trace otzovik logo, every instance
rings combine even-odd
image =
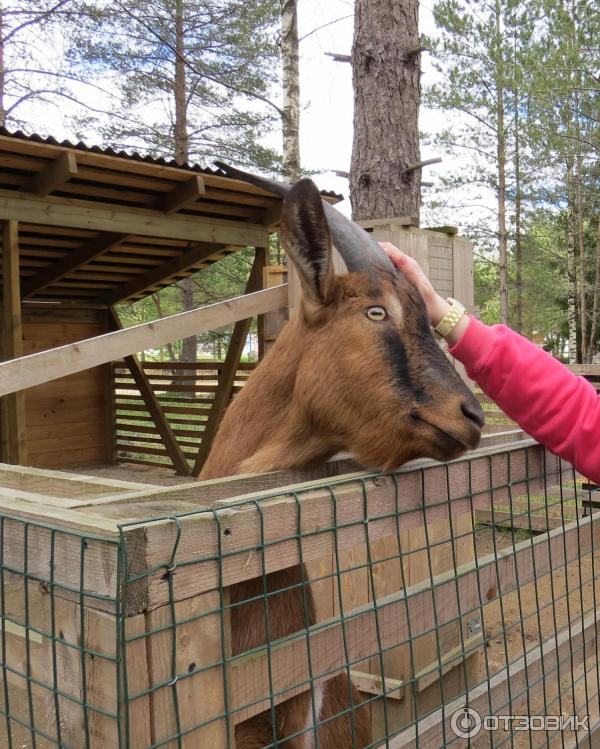
[[[465,739],[477,737],[482,727],[482,719],[478,712],[470,708],[466,707],[454,712],[451,718],[450,724],[453,732],[457,737]]]

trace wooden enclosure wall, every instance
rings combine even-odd
[[[223,369],[223,362],[147,362],[142,363],[143,370],[184,455],[193,464],[201,444],[203,431],[218,387],[218,379]],[[166,448],[139,389],[130,372],[123,362],[116,362],[113,371],[116,414],[115,431],[115,451],[117,461],[155,466],[162,465],[172,468],[172,464]],[[242,362],[239,367],[234,381],[233,394],[237,393],[255,368],[256,363]]]
[[[103,365],[29,389],[25,394],[28,464],[38,467],[62,467],[88,463],[107,463],[110,459],[112,449],[111,422],[113,410],[110,392],[110,365]],[[99,311],[49,311],[47,306],[29,310],[25,306],[23,324],[24,354],[30,354],[106,333],[107,325],[104,314]]]
[[[377,241],[390,241],[404,252],[415,258],[429,277],[437,291],[444,297],[451,296],[461,301],[468,309],[474,307],[473,244],[464,238],[439,231],[423,229],[405,224],[402,219],[387,219],[360,223],[367,229],[371,230]]]

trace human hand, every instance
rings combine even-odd
[[[438,294],[416,260],[399,250],[396,246],[389,242],[379,242],[382,248],[390,258],[393,264],[400,269],[407,278],[414,284],[424,300],[431,322],[434,328],[446,314],[450,308],[450,304]]]
[[[379,244],[390,258],[393,264],[403,272],[407,279],[414,284],[424,300],[432,326],[436,327],[450,309],[451,305],[435,291],[431,282],[425,274],[416,260],[402,252],[390,242],[382,242]],[[462,336],[468,326],[469,318],[465,315],[446,337],[446,342],[451,346],[455,345]]]

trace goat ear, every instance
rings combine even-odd
[[[332,262],[332,250],[330,234],[320,194],[314,183],[310,179],[304,178],[294,184],[284,201],[281,224],[281,234],[283,247],[299,271],[304,294],[314,301],[320,303],[327,303],[334,274]]]

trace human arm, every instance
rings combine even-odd
[[[528,433],[555,453],[569,461],[582,473],[600,484],[600,398],[592,385],[583,378],[576,376],[558,361],[529,341],[503,325],[487,326],[472,317],[464,316],[447,337],[450,353],[465,365],[468,375],[513,419]],[[423,297],[433,325],[437,324],[450,308],[449,304],[437,294],[417,263],[389,244],[384,242],[383,247],[394,262],[417,287]]]

